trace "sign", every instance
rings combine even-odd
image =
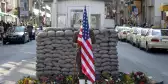
[[[20,0],[20,16],[29,16],[29,0]]]

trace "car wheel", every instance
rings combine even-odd
[[[141,44],[141,40],[139,43],[139,48],[142,50],[143,49]]]
[[[132,45],[135,46],[135,44],[132,40]]]
[[[26,43],[26,38],[27,37],[23,36],[22,41],[23,44]]]
[[[137,47],[140,48],[140,42],[137,42]]]
[[[144,49],[148,52],[152,51],[151,50],[148,45],[148,43],[146,43],[146,49]]]

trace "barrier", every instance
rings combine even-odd
[[[72,41],[74,33],[74,32],[78,30],[75,28],[48,28],[44,30],[45,31],[39,33],[36,38],[37,44],[36,53],[37,51],[37,56],[36,73],[37,77],[45,75],[54,75],[58,74],[73,75],[76,68],[74,67],[76,55],[76,47],[73,46],[73,41]],[[117,43],[117,33],[113,30],[115,29],[94,29],[93,31],[95,35],[96,40],[96,44],[93,44],[93,51],[95,63],[95,67],[96,73],[97,76],[101,74],[101,72],[107,72],[111,74],[111,75],[115,75],[118,74],[118,64],[117,47],[116,49]]]

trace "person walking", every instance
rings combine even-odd
[[[27,27],[27,32],[29,33],[29,37],[31,41],[32,39],[32,33],[33,27],[30,23]]]

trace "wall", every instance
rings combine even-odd
[[[161,22],[161,12],[160,7],[162,3],[168,3],[168,0],[155,0],[155,4],[154,8],[155,6],[154,11],[154,15],[155,13],[154,18],[154,24],[160,24]]]
[[[86,1],[82,0],[84,1],[58,1],[58,11],[59,15],[65,15],[66,19],[65,25],[68,27],[70,27],[70,10],[73,9],[82,9],[83,11],[85,4],[87,7],[88,15],[93,14],[101,14],[101,26],[103,26],[103,24],[105,16],[104,13],[105,15],[105,5],[104,1]],[[53,7],[52,10],[53,14],[52,12],[52,18],[56,18],[55,17],[55,7]],[[88,17],[90,21],[90,16],[88,16]],[[52,21],[56,21],[53,19],[52,19]]]
[[[60,74],[69,75],[74,75],[74,72],[76,72],[75,64],[76,62],[75,60],[77,52],[77,46],[74,46],[73,40],[74,32],[77,30],[73,28],[66,28],[62,29],[54,28],[49,28],[44,31],[39,33],[36,39],[37,43],[37,49],[36,47],[37,57],[36,71],[37,77],[44,76],[52,76]],[[96,42],[97,43],[93,44],[93,51],[95,63],[94,62],[95,65],[96,77],[100,76],[102,72],[108,72],[109,74],[114,75],[118,74],[118,64],[117,47],[116,49],[117,43],[117,33],[112,29],[100,29],[98,30],[93,30],[95,36]]]

